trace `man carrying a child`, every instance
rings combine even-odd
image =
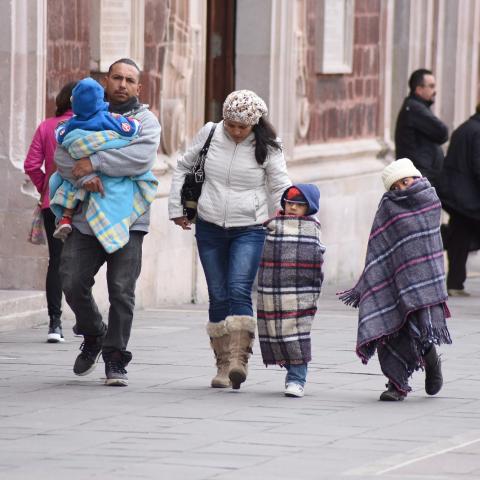
[[[106,385],[126,386],[128,382],[125,368],[133,356],[127,349],[132,325],[135,300],[135,287],[141,268],[143,238],[149,227],[149,209],[129,227],[129,239],[126,245],[112,253],[107,253],[93,232],[85,216],[87,204],[82,202],[72,218],[73,232],[66,238],[63,250],[60,271],[63,288],[67,302],[75,314],[77,331],[85,337],[73,369],[76,375],[88,375],[94,368],[101,353],[105,363]],[[141,175],[151,170],[155,161],[160,139],[160,126],[156,117],[148,110],[148,106],[139,103],[138,98],[141,88],[139,67],[127,57],[113,63],[104,79],[105,95],[111,112],[134,118],[142,124],[139,136],[123,148],[99,151],[88,157],[74,160],[65,149],[57,148],[55,158],[60,176],[87,191],[103,194],[104,190],[99,174],[115,177],[132,177]],[[107,266],[107,283],[110,303],[108,325],[104,323],[92,294],[95,275],[105,262]]]

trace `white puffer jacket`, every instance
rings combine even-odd
[[[285,159],[282,151],[278,150],[271,151],[263,165],[258,164],[255,157],[253,132],[241,143],[236,144],[231,138],[221,122],[217,126],[212,138],[205,164],[205,179],[198,205],[198,216],[206,221],[227,228],[260,224],[268,219],[268,199],[273,208],[279,208],[281,195],[291,183],[287,173]],[[209,122],[201,129],[193,140],[191,146],[178,161],[173,177],[169,199],[169,218],[174,219],[183,216],[180,194],[185,175],[192,167],[207,138],[213,124]]]

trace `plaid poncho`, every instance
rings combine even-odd
[[[427,309],[419,337],[437,344],[451,342],[445,319],[449,314],[446,306],[447,294],[446,290],[442,241],[440,234],[440,224],[441,204],[435,191],[426,178],[421,178],[406,190],[386,192],[381,200],[374,220],[369,239],[365,266],[362,275],[354,288],[340,294],[340,298],[348,305],[359,307],[359,316],[356,351],[363,363],[367,363],[375,351],[379,342],[385,342],[398,334],[412,313],[417,320],[421,309]]]
[[[320,241],[320,225],[314,217],[297,217],[280,215],[270,220],[265,224],[268,231],[258,274],[258,290],[257,321],[260,345],[264,364],[295,364],[308,363],[311,359],[311,346],[310,333],[313,319],[317,309],[316,305],[320,292],[323,279],[322,267],[325,248]]]

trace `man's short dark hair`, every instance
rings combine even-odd
[[[122,58],[118,60],[117,60],[109,66],[108,74],[110,74],[113,66],[117,64],[121,63],[133,66],[135,68],[136,68],[140,76],[141,71],[137,64],[131,59],[129,58]]]
[[[427,75],[433,75],[432,71],[431,71],[427,69],[418,69],[413,72],[410,77],[409,82],[409,87],[411,92],[414,93],[417,87],[419,86],[423,86],[424,84],[424,76]]]

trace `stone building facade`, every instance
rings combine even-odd
[[[149,104],[162,123],[162,141],[155,170],[161,185],[152,209],[152,230],[145,240],[143,270],[138,289],[138,301],[142,307],[206,299],[206,290],[192,235],[177,228],[167,219],[167,199],[171,175],[178,155],[204,121],[218,114],[218,107],[229,89],[248,88],[256,91],[268,102],[271,120],[282,138],[292,180],[318,183],[322,192],[320,214],[326,246],[326,281],[347,285],[360,273],[368,232],[382,189],[379,172],[393,156],[392,134],[396,115],[407,90],[408,73],[419,67],[431,68],[437,76],[438,93],[435,111],[452,129],[469,116],[480,96],[479,66],[480,0],[290,0],[0,0],[2,18],[0,62],[6,94],[0,100],[5,126],[0,131],[0,161],[4,170],[0,180],[0,289],[42,289],[47,261],[45,248],[29,245],[26,241],[34,199],[34,191],[22,171],[23,161],[37,123],[54,112],[54,97],[64,82],[90,75],[100,79],[110,59],[129,55],[143,67],[141,100]],[[106,299],[104,282],[100,281],[96,287],[101,298]]]

